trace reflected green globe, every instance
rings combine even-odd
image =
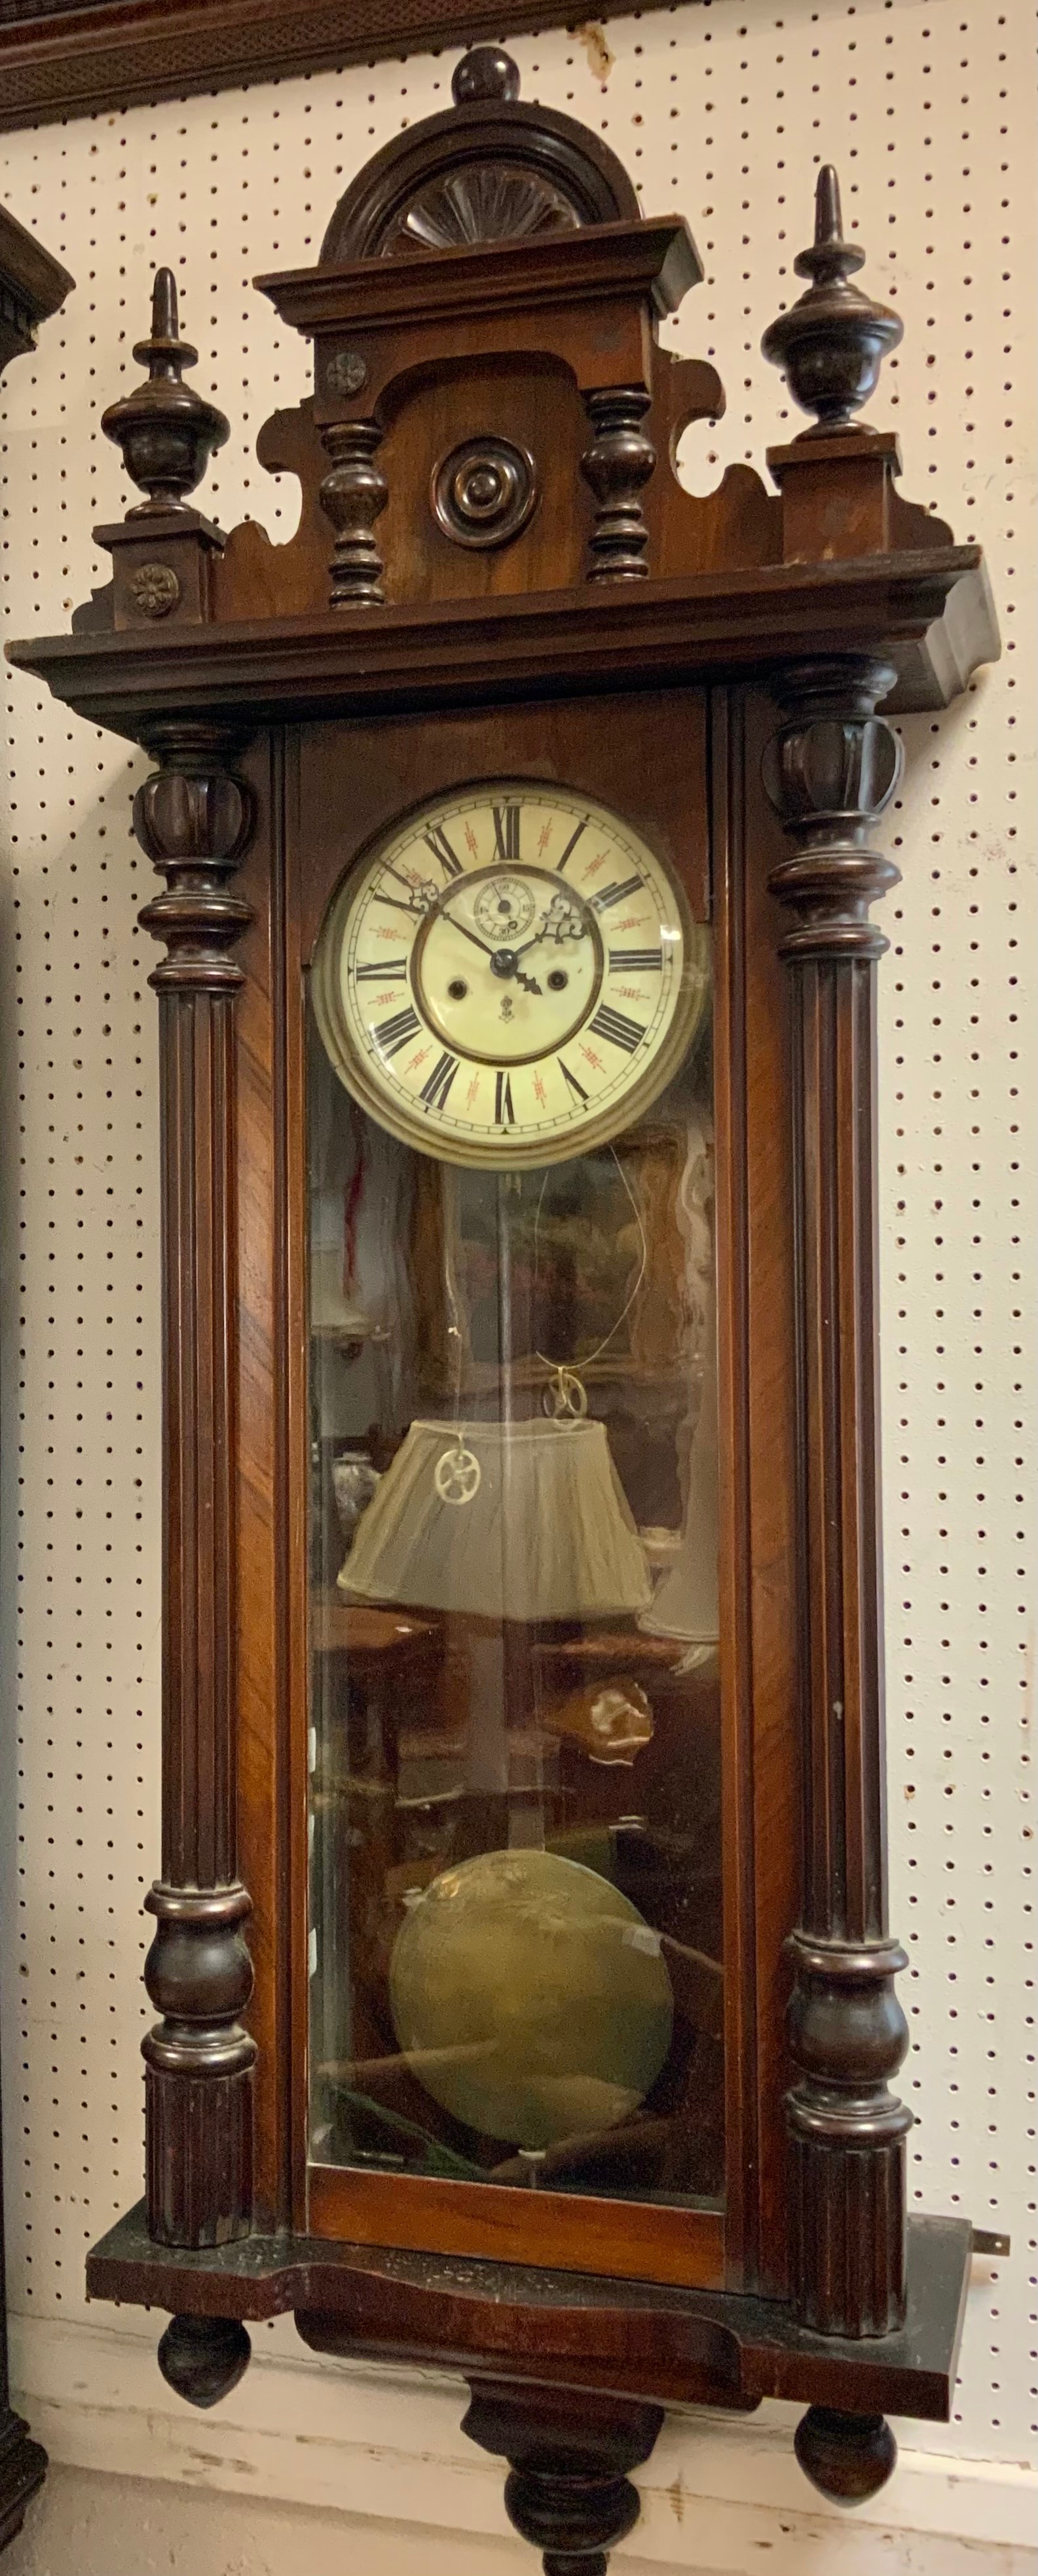
[[[390,1964],[390,1995],[395,2031],[413,2071],[439,2106],[477,2131],[520,2147],[538,2150],[616,2125],[642,2102],[665,2065],[672,2036],[673,1996],[658,1938],[629,1900],[594,1871],[554,1853],[532,1850],[487,1853],[441,1873],[409,1912],[396,1938]]]

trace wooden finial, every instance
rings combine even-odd
[[[456,106],[495,103],[512,103],[519,97],[520,73],[515,61],[500,47],[484,45],[469,49],[456,66],[452,78],[452,95]]]
[[[197,363],[198,351],[179,336],[176,282],[171,268],[161,267],[154,276],[150,336],[134,346],[133,357],[148,368],[146,381],[103,413],[102,428],[121,447],[128,472],[148,498],[127,515],[133,519],[181,507],[206,470],[210,455],[227,440],[230,425],[220,410],[182,382],[183,369]]]
[[[871,300],[849,281],[865,262],[862,248],[843,239],[839,182],[835,167],[824,165],[817,178],[814,243],[794,260],[795,273],[812,281],[805,294],[765,332],[761,346],[766,358],[784,370],[790,390],[799,406],[816,414],[816,421],[802,438],[853,428],[855,413],[874,391],[883,356],[902,339],[903,326],[897,314]]]

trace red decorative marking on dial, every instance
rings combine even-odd
[[[466,823],[464,830],[465,841],[470,853],[474,857],[478,855],[478,845],[476,837],[470,824]]]
[[[637,988],[629,987],[619,987],[617,989],[621,997],[644,1003],[649,1003],[650,996],[644,993]]]
[[[478,1071],[470,1083],[466,1096],[466,1106],[471,1107],[475,1101],[480,1087],[480,1076]]]
[[[594,877],[605,862],[607,856],[607,852],[602,852],[597,855],[586,869],[583,882],[589,882]]]
[[[388,1003],[395,998],[397,987],[392,985],[390,988],[375,997],[376,1006],[382,1005]]]
[[[601,1057],[591,1048],[582,1043],[580,1051],[585,1060],[594,1068],[598,1070],[604,1069]]]
[[[399,932],[392,926],[378,926],[374,932],[374,936],[384,941],[391,941],[398,940],[400,936]]]
[[[554,820],[549,820],[543,827],[538,840],[538,856],[543,854],[551,837],[554,827]]]
[[[541,1075],[537,1074],[534,1079],[534,1093],[539,1104],[543,1107],[546,1097],[545,1088]]]
[[[418,1051],[409,1061],[405,1070],[412,1071],[419,1069],[426,1060],[432,1051],[431,1046],[426,1046]]]

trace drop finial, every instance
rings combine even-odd
[[[103,413],[102,422],[104,433],[121,446],[127,470],[148,498],[128,515],[134,517],[180,508],[204,473],[211,454],[227,440],[230,425],[220,410],[182,382],[183,370],[197,362],[198,350],[179,337],[176,281],[172,269],[165,266],[156,271],[152,288],[150,336],[134,345],[133,358],[148,369],[146,381]]]
[[[517,64],[502,48],[485,45],[470,48],[456,65],[452,78],[452,95],[456,106],[511,104],[518,99],[520,87],[520,74]]]
[[[849,281],[864,264],[863,249],[843,238],[840,190],[836,169],[828,163],[819,170],[816,186],[814,243],[795,258],[795,273],[812,281],[804,295],[771,325],[761,341],[764,355],[784,371],[793,397],[803,409],[817,413],[816,422],[800,436],[809,437],[855,428],[854,415],[874,390],[883,356],[901,340],[903,327],[897,314],[871,300]]]

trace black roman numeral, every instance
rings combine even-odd
[[[639,949],[609,949],[609,973],[653,971],[662,971],[662,950],[657,948]]]
[[[372,1035],[381,1052],[387,1055],[394,1055],[418,1032],[421,1025],[417,1012],[409,1006],[372,1028]]]
[[[496,806],[492,808],[494,818],[495,838],[495,859],[515,864],[520,860],[520,832],[521,808],[515,804],[509,804],[503,807]]]
[[[406,957],[397,959],[359,964],[354,971],[354,980],[358,982],[366,980],[375,981],[390,981],[402,979],[406,973]]]
[[[588,817],[584,817],[577,826],[559,859],[555,863],[555,868],[557,873],[564,871],[574,850],[587,827]]]
[[[443,1108],[446,1104],[459,1060],[448,1051],[444,1051],[421,1090],[421,1097],[427,1108]]]
[[[462,874],[462,867],[443,828],[439,826],[431,826],[423,836],[434,857],[438,860],[448,881]]]
[[[629,1053],[633,1053],[640,1041],[646,1034],[645,1026],[614,1010],[609,1005],[602,1005],[589,1024],[591,1032]]]
[[[509,1074],[499,1069],[496,1074],[495,1091],[495,1123],[510,1125],[514,1123],[514,1113]]]
[[[560,1070],[571,1092],[581,1103],[583,1107],[587,1108],[588,1098],[587,1091],[567,1065],[561,1056],[558,1060]]]
[[[601,913],[642,890],[644,881],[636,874],[622,883],[616,883],[595,894],[591,899],[594,908]]]

